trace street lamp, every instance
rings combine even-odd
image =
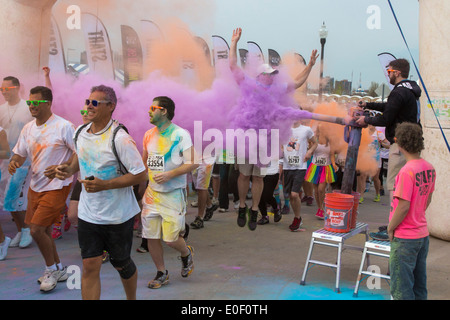
[[[320,73],[319,92],[319,101],[323,100],[322,99],[323,83],[323,71],[324,51],[324,47],[326,42],[326,38],[328,34],[328,31],[326,27],[324,21],[323,24],[319,30],[320,41],[321,45],[321,56]]]

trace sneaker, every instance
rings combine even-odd
[[[11,242],[12,242],[11,238],[5,236],[5,240],[0,244],[0,261],[4,260],[5,259],[7,255],[8,247],[9,247]]]
[[[67,280],[69,276],[69,275],[67,272],[67,268],[66,266],[62,268],[64,269],[54,271],[57,282],[63,282]],[[38,284],[42,284],[43,278],[44,280],[45,272],[44,275],[37,279]]]
[[[246,217],[248,209],[246,205],[244,208],[238,208],[238,214],[237,223],[239,227],[244,227],[247,221],[247,219]]]
[[[318,209],[318,210],[315,215],[315,217],[316,217],[323,220],[324,218],[324,211],[322,209]]]
[[[248,223],[248,228],[252,231],[256,230],[257,224],[258,211],[255,211],[251,209],[249,211],[248,209],[248,214],[249,218]]]
[[[257,221],[257,224],[260,225],[268,224],[269,222],[269,217],[267,216],[262,216],[262,218]]]
[[[165,273],[161,271],[157,271],[155,278],[148,283],[148,288],[153,289],[157,289],[161,287],[163,285],[165,285],[169,283],[169,277],[168,272],[166,269]]]
[[[314,201],[314,198],[310,196],[308,198],[307,196],[306,205],[308,206],[312,206]]]
[[[20,243],[22,232],[18,232],[10,242],[9,246],[10,248],[14,247],[18,247]]]
[[[71,223],[67,217],[65,219],[64,228],[64,232],[66,232],[70,229],[71,225]]]
[[[274,210],[274,222],[279,222],[281,220],[282,216],[282,215],[278,207]]]
[[[213,205],[209,208],[206,208],[204,218],[203,220],[205,221],[209,221],[212,217],[214,213],[214,211],[218,209],[218,204],[211,204]]]
[[[282,209],[281,212],[281,214],[289,214],[290,210],[288,205],[285,204]]]
[[[227,209],[229,208],[219,208],[218,211],[222,213],[230,211]]]
[[[62,237],[61,229],[58,227],[54,227],[52,231],[52,238],[55,240],[61,239]]]
[[[192,247],[188,245],[187,248],[188,248],[190,252],[188,256],[184,257],[180,257],[182,261],[182,265],[181,274],[182,277],[188,277],[192,272],[194,268],[193,257],[194,252],[193,247]]]
[[[383,188],[381,188],[380,191],[380,195],[383,196],[385,195],[385,192]]]
[[[239,209],[240,202],[239,201],[235,201],[234,204],[234,209],[237,210]]]
[[[137,252],[142,253],[146,253],[148,252],[148,248],[146,248],[146,247],[142,245],[140,246],[136,249]]]
[[[191,201],[191,206],[194,207],[198,207],[198,201],[193,201],[192,203]]]
[[[377,194],[373,200],[375,202],[380,202],[380,194]]]
[[[19,246],[21,248],[25,248],[29,246],[32,242],[32,238],[30,232],[30,228],[22,228],[22,234],[20,239]]]
[[[302,200],[301,198],[301,203],[306,202],[308,198],[309,197],[305,195],[306,196],[303,196]]]
[[[388,232],[387,234],[387,229],[379,232],[375,232],[369,233],[369,236],[375,240],[384,241],[388,241],[389,239]]]
[[[204,227],[203,219],[201,217],[197,216],[196,216],[195,220],[190,224],[191,227],[195,229],[199,229]]]
[[[41,279],[40,287],[40,291],[45,292],[49,292],[53,290],[56,286],[58,281],[58,270],[52,270],[46,269],[44,274],[42,278]]]
[[[300,227],[302,224],[302,218],[300,217],[301,218],[294,217],[292,224],[289,227],[289,229],[292,231],[297,231]]]
[[[360,196],[359,202],[361,205],[364,201],[364,200],[363,196]]]

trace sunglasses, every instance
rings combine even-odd
[[[397,70],[392,69],[388,69],[386,70],[388,74],[395,71],[399,71]]]
[[[87,115],[88,114],[88,110],[80,110],[81,115]]]
[[[91,106],[97,107],[99,103],[110,103],[110,101],[104,100],[94,100],[86,99],[85,101],[85,105],[87,106],[91,104],[93,105]]]
[[[38,105],[39,107],[40,103],[45,103],[50,101],[47,100],[27,100],[26,102],[28,106],[32,106],[30,105],[32,104],[37,107]]]
[[[163,107],[157,106],[152,106],[154,105],[150,106],[150,111],[154,112],[156,109],[165,109]]]
[[[0,92],[7,92],[13,89],[18,88],[18,86],[13,86],[9,87],[2,87],[0,88]]]

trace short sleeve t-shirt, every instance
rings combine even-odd
[[[86,177],[93,176],[103,180],[109,180],[121,176],[117,159],[112,150],[112,138],[113,130],[117,127],[117,123],[111,121],[102,131],[94,134],[88,132],[90,124],[81,130],[76,143],[76,150],[78,158],[80,170],[80,178],[83,179]],[[91,193],[86,192],[83,185],[78,210],[78,215],[80,219],[95,224],[119,224],[128,220],[141,211],[133,192],[132,186],[116,189],[104,190],[99,192]],[[145,171],[145,165],[133,139],[124,130],[120,129],[115,137],[114,143],[120,160],[123,164],[129,173],[135,175]]]
[[[159,173],[172,170],[182,165],[185,161],[182,153],[193,146],[189,132],[175,124],[171,123],[165,130],[161,132],[155,127],[147,131],[144,136],[143,143],[143,147],[147,152],[148,156],[146,160],[148,169],[149,181],[149,188],[155,191],[162,192],[169,192],[177,189],[186,187],[187,179],[186,174],[180,175],[163,184],[159,184],[154,181],[154,176]]]
[[[394,186],[394,196],[391,204],[391,208],[389,220],[391,220],[396,209],[400,198],[410,202],[410,208],[404,219],[394,231],[394,236],[398,238],[409,239],[417,239],[425,237],[429,235],[425,214],[428,198],[435,188],[436,172],[432,165],[423,159],[409,160],[399,172],[396,178]]]
[[[307,170],[307,164],[304,160],[308,147],[308,141],[315,135],[311,128],[306,126],[301,125],[292,129],[291,137],[288,143],[283,146],[283,170]]]
[[[49,179],[44,175],[44,171],[50,166],[54,165],[58,165],[69,160],[73,153],[74,149],[73,139],[74,129],[74,125],[68,121],[54,114],[43,125],[37,126],[35,119],[24,126],[21,132],[16,145],[13,149],[14,153],[25,158],[29,157],[31,161],[31,175],[30,188],[36,192],[41,192],[61,189],[65,186],[71,185],[72,179],[61,180],[57,179]]]

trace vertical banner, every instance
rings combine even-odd
[[[49,60],[48,65],[53,73],[66,73],[66,63],[64,54],[64,50],[59,28],[53,16],[52,15],[51,21],[50,32],[49,55]]]
[[[213,35],[212,37],[213,49],[213,60],[216,71],[216,74],[220,74],[220,70],[224,67],[229,68],[229,61],[228,63],[229,55],[229,46],[226,40],[223,38],[217,35]]]
[[[239,51],[239,53],[241,65],[242,68],[245,69],[246,63],[247,62],[248,50],[246,49],[238,49]]]
[[[127,86],[130,82],[138,80],[142,80],[143,62],[143,56],[141,44],[138,35],[134,29],[126,25],[121,25],[122,48],[123,54],[124,76],[124,85]]]
[[[277,51],[276,51],[272,49],[268,49],[268,61],[270,66],[275,69],[281,64],[281,58]]]
[[[262,51],[259,45],[256,43],[252,41],[248,41],[247,43],[248,47],[248,58],[247,63],[250,61],[254,62],[258,65],[266,63],[265,62],[264,56]]]
[[[198,36],[197,36],[195,37],[194,38],[195,42],[198,43],[201,48],[202,48],[205,55],[205,58],[209,65],[211,65],[211,56],[210,49],[206,41],[202,38]]]
[[[141,20],[141,24],[140,37],[142,42],[143,56],[143,61],[145,76],[150,72],[151,51],[153,46],[160,42],[164,40],[163,34],[160,28],[153,21],[147,20]]]
[[[378,56],[383,72],[387,80],[387,82],[391,90],[392,90],[394,86],[390,83],[389,76],[387,72],[387,68],[390,62],[396,59],[392,54],[386,52],[378,54]]]
[[[90,73],[91,72],[104,77],[107,79],[115,79],[114,62],[113,64],[112,54],[109,37],[105,27],[98,17],[89,13],[81,13],[81,19],[82,27],[85,41],[87,57]]]

